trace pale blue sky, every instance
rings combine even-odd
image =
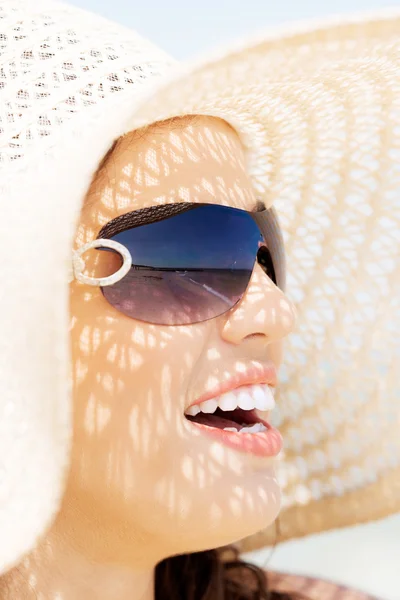
[[[229,40],[246,35],[255,30],[264,29],[270,24],[276,24],[295,19],[324,16],[330,14],[345,13],[393,6],[400,7],[400,0],[194,0],[66,0],[73,4],[101,14],[136,30],[153,41],[178,59],[182,59]]]

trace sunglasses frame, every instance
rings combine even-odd
[[[75,279],[82,283],[96,287],[110,286],[121,280],[128,273],[132,266],[132,257],[128,249],[123,245],[116,241],[104,238],[98,238],[84,245],[74,252],[72,259],[72,270],[69,277],[69,283]],[[86,251],[99,247],[107,247],[116,250],[123,258],[123,263],[119,270],[109,276],[101,278],[95,278],[84,275],[83,272],[85,268],[85,262],[82,256]]]

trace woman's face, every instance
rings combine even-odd
[[[242,300],[228,312],[216,318],[192,325],[166,326],[147,324],[125,316],[106,301],[100,289],[75,281],[71,285],[71,335],[73,359],[74,429],[73,459],[64,503],[78,506],[76,518],[96,524],[99,537],[105,536],[110,549],[115,544],[131,555],[138,550],[156,561],[170,555],[222,546],[253,533],[272,523],[280,509],[280,493],[274,474],[274,459],[236,450],[204,434],[185,417],[185,410],[200,397],[226,383],[233,388],[246,376],[257,378],[271,361],[278,370],[282,359],[282,342],[294,326],[294,306],[256,264],[250,283]],[[97,237],[101,228],[116,216],[144,207],[175,202],[213,203],[252,211],[257,201],[246,171],[243,151],[237,134],[223,121],[208,116],[176,121],[170,126],[155,125],[143,132],[129,135],[120,140],[91,185],[76,233],[75,249]],[[98,261],[98,255],[111,254],[92,250],[84,255],[88,274],[102,276],[107,267]]]

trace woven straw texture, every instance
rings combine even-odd
[[[0,229],[3,243],[13,249],[2,269],[2,280],[8,282],[9,294],[1,299],[0,312],[3,328],[0,419],[0,539],[11,540],[6,549],[0,547],[0,569],[31,547],[57,510],[68,460],[70,423],[67,281],[72,238],[82,199],[99,161],[116,137],[134,128],[179,114],[208,114],[224,118],[237,130],[246,149],[248,166],[258,197],[278,210],[287,250],[287,294],[298,307],[298,330],[287,341],[274,422],[283,432],[286,447],[279,467],[284,507],[280,517],[280,539],[378,518],[400,509],[400,386],[397,372],[400,354],[400,261],[400,14],[390,13],[270,32],[259,38],[191,65],[179,66],[133,32],[66,5],[40,0],[0,0],[1,88],[0,187],[11,213]],[[246,551],[275,541],[275,527],[244,540],[241,547]],[[24,233],[21,251],[14,251],[14,222]],[[28,247],[32,264],[40,263],[34,278],[25,261]],[[53,187],[62,181],[64,191],[55,198]],[[34,358],[26,342],[35,340]],[[25,500],[28,496],[31,516],[27,516]],[[30,301],[29,315],[25,309],[26,296]]]

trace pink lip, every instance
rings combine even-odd
[[[197,405],[205,401],[219,396],[227,392],[238,388],[242,386],[264,383],[268,384],[274,387],[277,385],[277,372],[274,363],[269,363],[260,367],[250,366],[246,372],[242,373],[238,373],[229,377],[226,381],[217,385],[197,399],[189,406]]]
[[[191,425],[201,429],[202,433],[213,439],[217,440],[227,446],[235,450],[261,457],[274,457],[278,455],[282,449],[283,445],[283,440],[279,431],[262,419],[257,419],[267,428],[266,431],[255,433],[242,433],[227,431],[191,421]],[[268,384],[274,387],[277,385],[277,372],[273,363],[269,363],[259,367],[252,366],[246,372],[234,375],[224,382],[219,384],[204,394],[189,406],[195,405],[219,396],[229,391],[234,390],[242,386],[264,383]]]

